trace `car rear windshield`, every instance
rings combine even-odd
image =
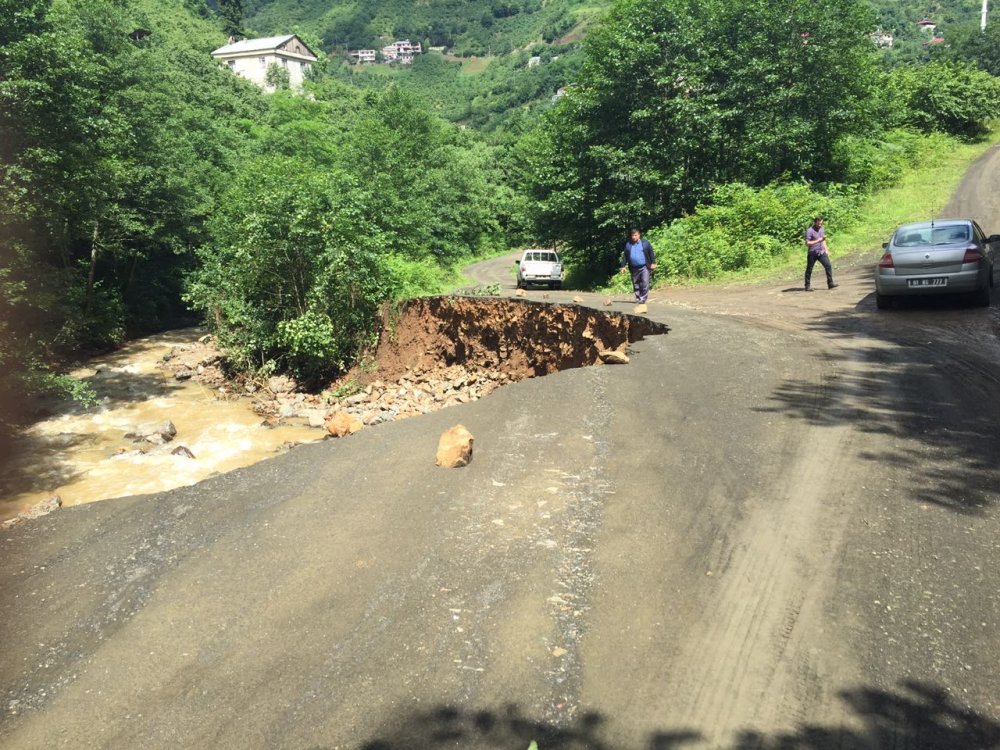
[[[950,225],[952,226],[904,228],[898,231],[894,244],[899,247],[911,247],[948,244],[969,241],[969,227],[965,225]]]
[[[525,261],[533,261],[556,262],[558,261],[556,254],[554,252],[535,251],[531,252],[525,252]]]

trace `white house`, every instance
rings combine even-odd
[[[236,73],[268,91],[275,89],[267,83],[267,72],[270,65],[277,65],[287,70],[290,84],[293,89],[301,89],[306,71],[318,58],[297,35],[291,34],[282,36],[243,40],[231,43],[217,49],[211,53],[213,57],[226,65]]]
[[[414,56],[422,53],[422,48],[420,42],[412,43],[408,40],[404,40],[395,42],[382,48],[382,58],[388,62],[398,62],[402,64],[412,64]]]
[[[356,50],[351,50],[347,52],[347,56],[350,61],[357,63],[375,63],[377,58],[377,53],[375,49],[360,49]]]

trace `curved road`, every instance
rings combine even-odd
[[[573,370],[504,387],[484,400],[297,450],[255,466],[161,495],[70,508],[0,535],[0,688],[0,746],[15,748],[527,748],[636,748],[1000,748],[1000,353],[1000,311],[934,303],[881,314],[874,310],[869,263],[839,269],[840,290],[799,294],[797,277],[754,286],[656,290],[648,312],[672,331],[635,344],[630,365]],[[476,437],[475,461],[463,470],[440,470],[432,464],[439,432],[461,421]],[[507,257],[472,268],[475,279],[514,290]],[[970,177],[1000,174],[991,156]],[[1000,228],[996,210],[983,224]]]

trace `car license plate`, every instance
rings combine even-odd
[[[928,278],[912,279],[908,280],[908,287],[928,287],[947,286],[947,277],[936,277],[934,278]]]

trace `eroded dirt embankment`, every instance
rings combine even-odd
[[[511,381],[599,363],[601,350],[622,350],[647,335],[667,333],[669,327],[638,316],[602,311],[576,305],[551,304],[495,298],[433,297],[409,300],[397,316],[387,316],[375,358],[377,369],[373,372],[358,370],[351,374],[365,385],[375,379],[392,380],[410,373],[431,372],[439,368],[459,365],[470,371],[482,370],[503,373]]]

